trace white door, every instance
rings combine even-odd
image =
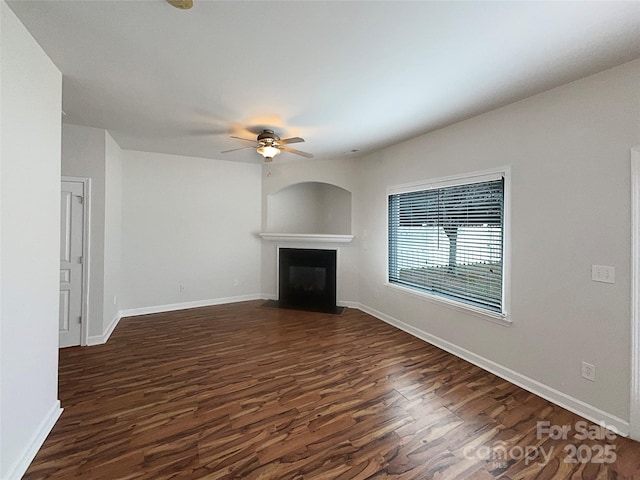
[[[84,211],[84,186],[83,182],[62,181],[61,196],[60,280],[59,333],[59,347],[67,347],[81,344],[83,289],[83,263]]]

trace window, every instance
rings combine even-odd
[[[475,309],[504,316],[504,273],[505,179],[502,173],[452,179],[390,190],[388,198],[389,232],[389,283],[425,293]]]

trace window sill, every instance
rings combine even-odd
[[[473,315],[487,321],[508,327],[512,326],[512,322],[508,314],[504,314],[496,312],[492,312],[460,302],[435,295],[434,295],[387,282],[384,285],[389,288],[400,293],[411,296],[434,303],[440,304],[465,313]]]

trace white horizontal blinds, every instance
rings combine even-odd
[[[502,309],[504,179],[500,179],[389,195],[389,282],[419,289],[498,312]]]

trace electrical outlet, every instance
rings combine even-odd
[[[113,305],[117,305],[117,296],[113,296]]]
[[[184,284],[179,284],[179,292],[182,293],[185,291],[185,287]]]
[[[595,366],[586,362],[582,362],[582,377],[586,379],[591,381],[595,381]]]
[[[598,282],[608,283],[615,284],[615,267],[611,266],[597,265],[592,265],[592,280]]]
[[[233,284],[233,286],[239,286],[239,281],[238,279],[234,279]]]

